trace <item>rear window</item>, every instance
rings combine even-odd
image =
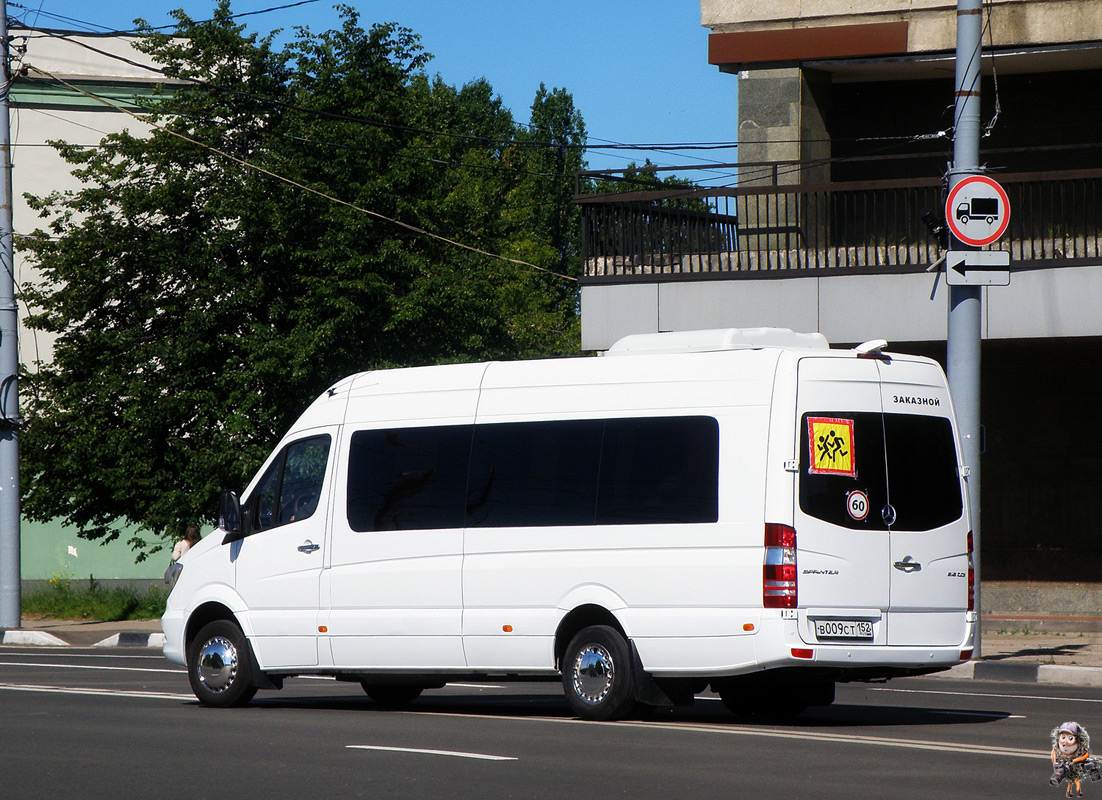
[[[960,519],[963,509],[952,426],[947,418],[914,415],[832,411],[805,413],[801,426],[799,502],[803,513],[848,529],[922,531],[940,527]]]

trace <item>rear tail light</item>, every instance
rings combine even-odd
[[[970,530],[967,535],[967,549],[968,559],[967,582],[967,611],[975,611],[975,578],[973,552],[973,534]]]
[[[797,608],[796,531],[790,526],[767,523],[765,527],[765,553],[763,569],[763,607],[768,608]]]

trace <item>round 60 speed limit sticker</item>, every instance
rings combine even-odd
[[[862,521],[867,517],[869,510],[869,501],[867,496],[862,490],[853,490],[847,494],[846,499],[847,512],[855,521]]]

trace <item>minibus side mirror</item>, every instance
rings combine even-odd
[[[219,527],[226,532],[223,542],[225,544],[239,540],[244,537],[244,528],[242,512],[240,502],[236,492],[227,491],[222,494],[221,503]]]

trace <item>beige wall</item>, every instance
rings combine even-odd
[[[942,0],[701,0],[701,24],[716,33],[759,31],[903,21],[908,21],[908,53],[955,50],[956,28],[955,3]],[[992,0],[991,33],[995,46],[1043,46],[1102,40],[1102,2],[1098,0]]]
[[[149,127],[121,111],[117,111],[28,69],[26,76],[17,78],[12,89],[11,128],[12,143],[13,223],[16,236],[14,266],[18,288],[38,283],[40,275],[27,261],[20,248],[20,237],[47,225],[27,204],[26,195],[46,196],[52,192],[76,190],[80,185],[67,164],[47,142],[62,141],[74,144],[96,145],[108,134],[128,129],[139,136],[148,133]],[[98,50],[139,63],[149,63],[148,57],[134,49],[127,39],[19,29],[12,29],[13,46],[26,45],[27,51],[16,65],[35,67],[95,94],[109,95],[114,103],[124,103],[131,95],[147,90],[159,74],[94,51]],[[20,305],[19,362],[32,370],[35,363],[52,358],[52,335],[28,330],[21,323],[28,309]]]

